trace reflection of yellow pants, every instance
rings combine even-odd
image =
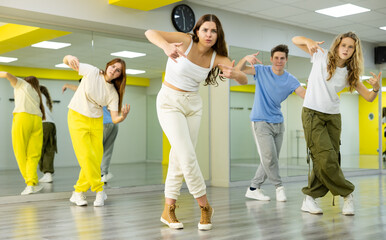
[[[42,143],[43,139],[42,118],[36,115],[31,114],[23,112],[19,113],[14,113],[12,128],[12,141],[14,153],[21,173],[27,185],[31,186],[38,184],[37,166],[41,156]]]
[[[103,191],[103,182],[101,182],[101,172],[100,167],[103,154],[103,117],[97,118],[89,118],[70,109],[68,113],[68,124],[72,142],[76,157],[77,157],[81,169],[77,183],[74,187],[76,192],[86,192],[91,187],[91,191],[98,192]]]

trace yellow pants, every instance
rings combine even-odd
[[[77,183],[74,187],[76,192],[86,192],[91,186],[91,191],[98,192],[103,191],[104,182],[101,182],[101,170],[100,168],[103,155],[103,117],[97,118],[90,118],[85,116],[70,109],[68,113],[68,124],[74,151],[81,169]]]
[[[12,141],[14,153],[21,173],[24,179],[26,184],[29,186],[37,185],[38,183],[37,166],[41,156],[43,137],[42,118],[36,115],[31,114],[22,112],[20,113],[14,113],[12,128]]]

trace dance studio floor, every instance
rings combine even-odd
[[[176,212],[180,221],[184,223],[184,230],[172,230],[158,221],[163,208],[163,192],[160,188],[145,187],[139,192],[129,188],[118,190],[113,188],[107,189],[109,195],[104,207],[93,207],[94,194],[88,194],[88,207],[77,207],[68,202],[71,192],[38,194],[27,196],[0,197],[0,233],[1,239],[106,239],[208,239],[359,239],[386,239],[386,175],[369,175],[371,176],[348,177],[355,185],[354,197],[356,212],[356,216],[343,216],[340,211],[344,199],[336,197],[335,202],[336,206],[332,206],[332,196],[328,195],[319,201],[321,207],[324,211],[324,215],[313,215],[299,211],[303,196],[300,190],[306,183],[302,181],[285,183],[288,201],[284,203],[275,201],[274,187],[268,184],[263,185],[263,189],[273,199],[268,202],[254,201],[244,197],[247,186],[232,187],[228,188],[208,187],[207,192],[209,200],[215,211],[213,219],[213,231],[197,231],[197,224],[200,218],[200,213],[196,203],[186,189],[182,191]],[[1,204],[3,198],[12,203],[12,197],[17,203]]]

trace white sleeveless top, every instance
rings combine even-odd
[[[191,91],[193,92],[198,91],[200,83],[206,79],[209,73],[213,66],[216,54],[215,50],[212,55],[210,66],[209,68],[205,68],[200,66],[193,63],[186,57],[180,57],[176,59],[177,63],[170,58],[168,59],[166,67],[165,77],[165,81],[178,88],[185,91]],[[185,53],[185,56],[187,56],[191,49],[193,45],[193,41],[192,39],[188,48]]]

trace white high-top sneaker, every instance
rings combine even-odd
[[[48,173],[45,173],[43,177],[40,179],[39,178],[39,182],[45,183],[49,183],[53,182],[53,177],[51,173],[47,172]]]
[[[78,206],[86,206],[87,204],[86,197],[83,192],[76,192],[74,191],[70,199],[70,202],[74,203]]]
[[[254,190],[250,190],[249,186],[245,195],[245,197],[258,200],[265,201],[269,201],[270,199],[270,197],[265,195],[264,194],[262,190],[258,188]]]
[[[94,202],[94,207],[97,207],[104,206],[104,202],[107,198],[107,196],[104,190],[96,193],[96,198]]]
[[[301,209],[302,211],[311,213],[312,214],[321,214],[323,213],[322,209],[318,206],[318,204],[315,199],[310,196],[306,195],[306,196],[303,201],[303,203]]]
[[[347,195],[349,196],[344,197],[344,202],[342,210],[342,214],[345,215],[354,215],[354,204],[353,195],[351,194]]]
[[[280,202],[284,202],[287,201],[286,195],[285,194],[285,190],[283,186],[279,186],[281,187],[276,188],[276,200]]]

